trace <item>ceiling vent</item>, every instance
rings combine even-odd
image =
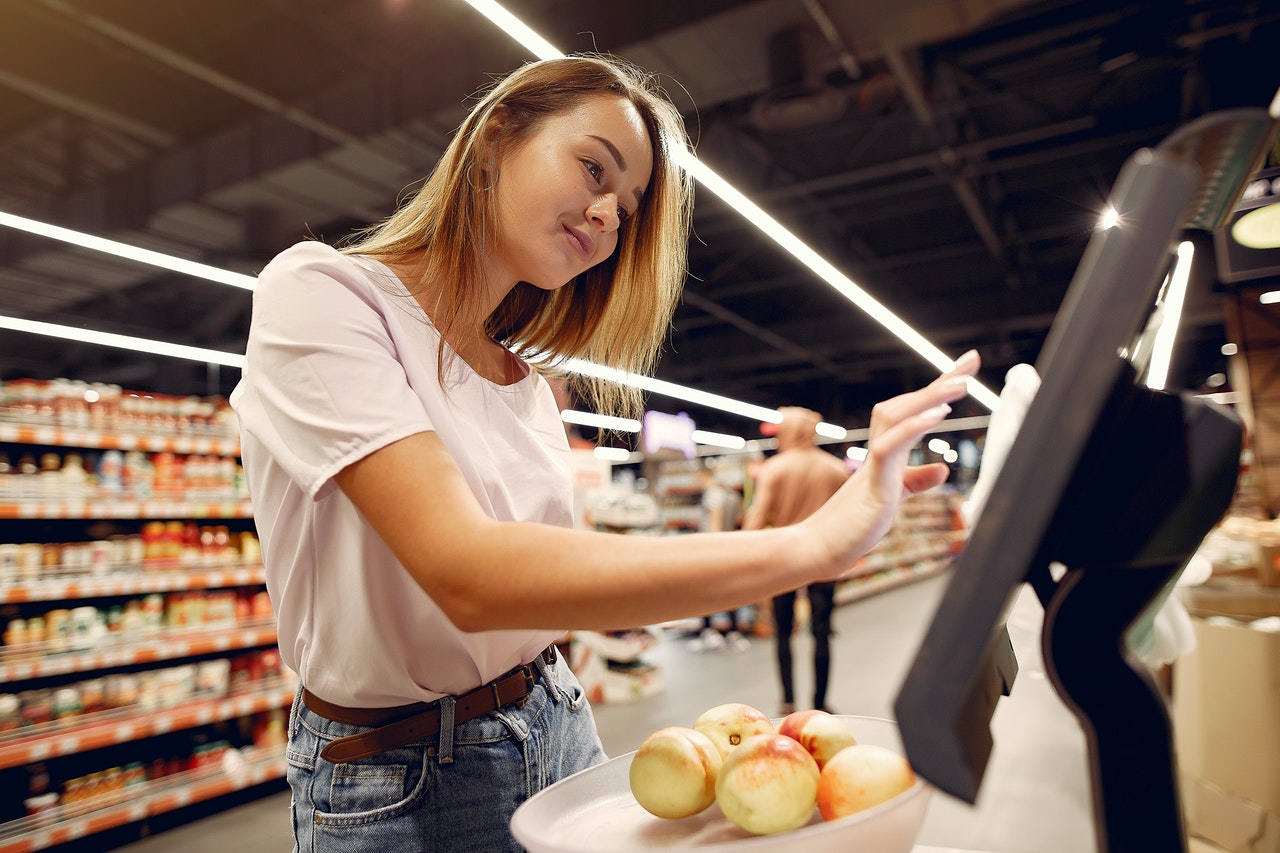
[[[797,26],[777,31],[768,41],[768,56],[772,88],[753,103],[749,116],[756,127],[765,133],[781,133],[803,131],[831,124],[841,117],[847,109],[847,99],[843,92],[825,82],[818,60],[818,52],[823,44],[821,37],[813,27]]]

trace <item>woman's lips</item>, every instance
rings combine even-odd
[[[565,226],[565,230],[569,238],[569,241],[582,260],[589,260],[594,253],[595,246],[590,237],[585,233],[569,226]]]

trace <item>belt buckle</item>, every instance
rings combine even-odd
[[[493,695],[495,708],[502,707],[506,704],[514,704],[517,709],[522,709],[536,682],[536,675],[531,665],[522,665],[511,671],[504,679],[490,683],[489,687]],[[499,682],[506,683],[512,675],[522,676],[524,680],[523,693],[517,698],[504,703],[499,690]]]

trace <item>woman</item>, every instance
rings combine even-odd
[[[822,510],[796,528],[640,540],[572,529],[566,436],[547,382],[523,358],[572,356],[636,371],[651,367],[682,284],[692,191],[668,153],[687,144],[680,116],[646,75],[612,60],[576,57],[529,64],[495,86],[474,108],[423,188],[404,208],[340,253],[315,242],[289,248],[264,268],[256,291],[245,372],[233,396],[283,657],[303,681],[290,717],[288,757],[296,843],[305,850],[517,850],[508,822],[518,804],[542,787],[605,758],[583,693],[551,643],[568,628],[614,629],[728,609],[839,574],[884,534],[903,495],[941,483],[946,469],[904,465],[911,446],[963,395],[976,355],[926,388],[881,404],[873,418],[870,458],[858,476]],[[624,413],[638,409],[638,395],[598,381],[577,389],[592,405]]]

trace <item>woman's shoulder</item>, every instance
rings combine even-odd
[[[295,269],[330,265],[338,269],[355,269],[352,260],[334,247],[317,240],[305,240],[294,244],[275,255],[263,270],[261,274],[268,274],[282,269]]]
[[[371,289],[370,271],[358,263],[358,256],[348,255],[321,241],[307,240],[295,244],[278,253],[258,274],[258,289],[287,289],[291,286],[304,285],[311,288],[323,283],[335,283],[346,289],[365,291]]]

